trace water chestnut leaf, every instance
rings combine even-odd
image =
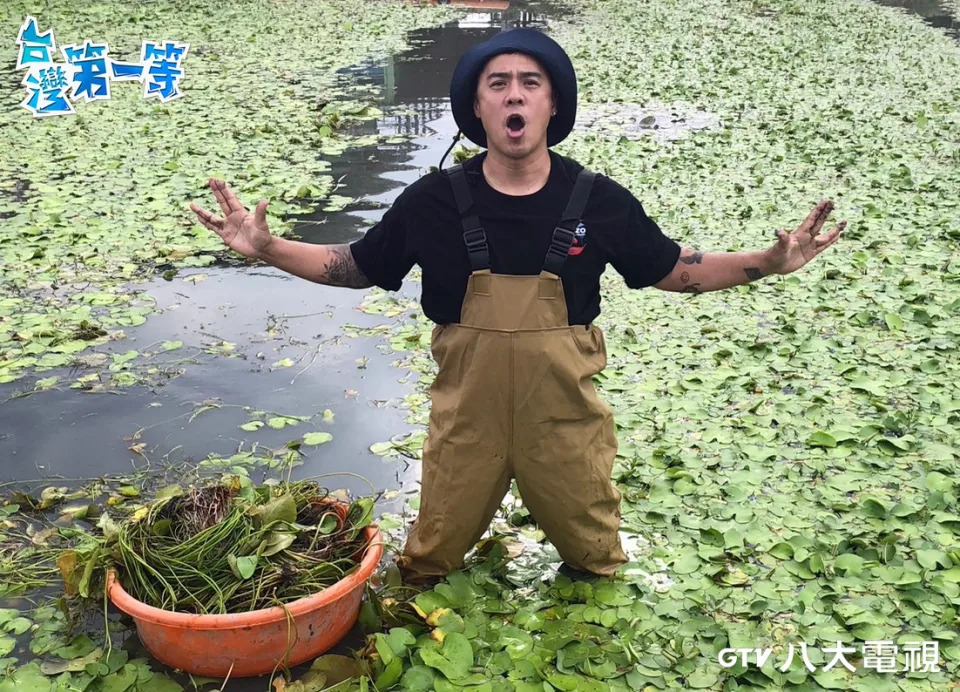
[[[332,434],[323,432],[306,433],[303,438],[303,444],[314,446],[320,445],[331,441],[333,438]]]

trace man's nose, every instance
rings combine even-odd
[[[524,97],[523,93],[519,86],[515,81],[510,85],[507,97],[507,105],[520,105],[523,103]]]

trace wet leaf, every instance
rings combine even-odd
[[[861,557],[850,553],[846,553],[837,557],[834,564],[836,569],[842,570],[848,574],[854,576],[860,574],[864,561]]]
[[[362,663],[354,658],[341,655],[327,654],[314,660],[310,667],[311,671],[322,673],[326,677],[326,685],[334,685],[343,681],[361,677],[366,671]]]
[[[178,683],[174,680],[166,675],[158,673],[154,673],[147,681],[138,683],[138,689],[143,692],[182,692],[183,686]],[[196,684],[202,684],[199,679],[195,678]]]
[[[7,622],[3,627],[4,631],[13,635],[18,636],[23,634],[29,630],[33,623],[28,619],[24,617],[18,617]]]
[[[103,655],[103,648],[96,648],[86,655],[82,657],[71,660],[51,661],[45,661],[40,664],[40,670],[46,675],[58,675],[64,672],[79,672],[84,670],[88,664],[96,663]]]
[[[366,635],[372,634],[380,631],[383,626],[383,622],[377,611],[377,608],[371,600],[367,599],[362,602],[358,618],[358,624],[362,632]]]
[[[386,665],[383,672],[376,678],[374,684],[377,689],[388,689],[400,681],[403,674],[403,663],[399,658],[395,658]]]
[[[406,692],[431,692],[434,688],[434,681],[437,677],[432,668],[424,665],[414,665],[405,671],[401,679],[401,688]]]
[[[889,510],[880,501],[873,498],[867,498],[863,500],[862,505],[863,512],[867,516],[878,518],[885,518]]]
[[[79,582],[81,574],[77,572],[77,566],[79,562],[79,556],[74,550],[64,550],[57,559],[57,565],[59,569],[68,595],[76,595],[78,592]]]
[[[705,668],[699,668],[686,678],[687,683],[691,689],[707,689],[713,687],[719,679],[716,672]]]
[[[469,641],[464,635],[455,632],[447,634],[440,650],[427,649],[420,649],[420,656],[425,664],[440,671],[448,680],[455,680],[465,677],[473,665],[474,658],[472,648]]]
[[[262,516],[264,526],[269,526],[275,522],[283,522],[288,524],[292,524],[296,522],[297,512],[296,502],[292,495],[281,495],[270,500],[260,509]]]
[[[231,570],[238,579],[247,580],[251,578],[255,572],[258,560],[258,556],[256,555],[237,557],[231,554],[226,557]]]
[[[268,537],[264,542],[260,553],[261,557],[268,557],[281,552],[290,546],[296,539],[296,535],[292,533],[271,532]]]
[[[854,629],[852,633],[854,636],[863,641],[879,641],[887,638],[885,630],[875,625],[863,625]]]
[[[41,672],[38,662],[31,662],[20,667],[3,679],[0,679],[0,692],[51,692],[51,681]]]
[[[409,648],[416,644],[416,638],[406,629],[396,627],[391,629],[385,638],[394,654],[399,658],[403,658],[407,656]]]
[[[72,660],[87,656],[97,648],[86,634],[82,634],[73,638],[68,645],[56,649],[53,653],[63,659]]]
[[[86,598],[90,596],[89,588],[95,571],[100,562],[102,548],[97,544],[84,559],[84,568],[79,580],[77,587],[77,591],[81,597]]]
[[[183,494],[183,488],[179,485],[170,485],[162,488],[156,492],[155,497],[157,499],[163,499],[177,497]]]
[[[917,560],[923,568],[934,570],[941,566],[945,568],[950,567],[952,563],[949,557],[945,552],[936,550],[919,550],[917,553]]]
[[[678,574],[689,574],[694,572],[699,569],[701,564],[700,561],[696,555],[692,553],[684,553],[672,566],[673,570]]]
[[[332,440],[333,438],[332,434],[323,432],[318,432],[314,433],[308,433],[303,436],[303,444],[314,446],[323,444]]]
[[[818,447],[833,448],[837,446],[837,441],[833,436],[828,433],[820,431],[817,431],[810,436],[807,441],[807,444]]]
[[[126,664],[119,670],[99,680],[101,692],[125,692],[133,686],[137,682],[138,672],[137,667],[131,664]]]
[[[282,416],[275,416],[277,417],[272,417],[267,420],[267,425],[272,428],[277,429],[282,429],[288,426],[292,426],[296,425],[300,422],[297,418]]]

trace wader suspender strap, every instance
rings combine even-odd
[[[461,165],[457,165],[450,168],[447,174],[449,176],[464,230],[463,236],[468,252],[472,271],[490,269],[489,250],[485,233],[476,214],[471,212],[473,205],[473,199],[466,180],[466,175]]]
[[[559,225],[555,229],[543,266],[544,270],[559,276],[562,268],[574,239],[574,232],[582,217],[596,173],[583,168],[578,176],[568,204],[561,217]]]

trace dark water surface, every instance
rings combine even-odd
[[[878,4],[887,7],[900,8],[910,13],[918,15],[926,23],[933,27],[944,30],[947,34],[960,41],[960,17],[957,17],[953,9],[939,0],[872,0]]]

